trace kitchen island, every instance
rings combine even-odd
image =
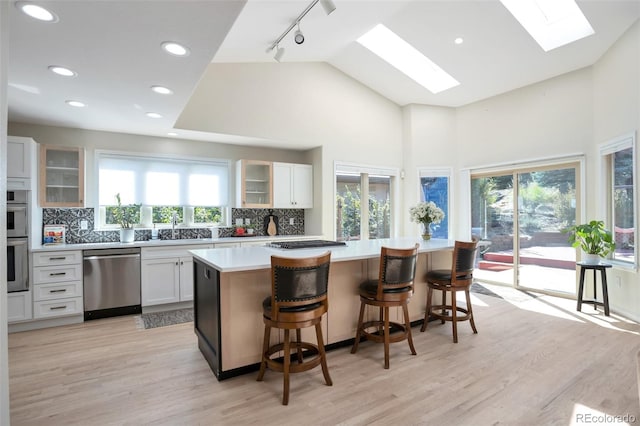
[[[295,258],[316,256],[328,250],[332,252],[328,292],[329,310],[322,323],[323,331],[328,349],[346,344],[355,337],[360,303],[358,293],[358,285],[366,279],[377,279],[381,246],[407,248],[419,243],[414,295],[408,307],[412,323],[420,323],[423,318],[426,304],[426,283],[424,277],[427,271],[433,269],[450,268],[454,241],[435,239],[424,241],[418,238],[398,238],[348,242],[343,246],[290,250],[267,247],[257,247],[199,250],[191,250],[194,260],[194,305],[195,327],[199,348],[216,376],[220,380],[256,369],[261,357],[263,333],[262,300],[271,294],[270,259],[272,255]],[[315,339],[313,330],[302,330],[303,339]],[[272,345],[283,337],[272,332]],[[378,315],[378,310],[372,310],[365,315]],[[399,320],[402,315],[401,310],[397,312]]]

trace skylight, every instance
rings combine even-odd
[[[357,40],[361,44],[412,79],[435,94],[461,84],[415,48],[382,24],[379,24]]]
[[[512,14],[542,48],[546,52],[594,34],[594,30],[574,0],[499,0]]]

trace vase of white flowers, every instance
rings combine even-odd
[[[423,228],[422,238],[428,241],[432,236],[431,224],[439,224],[444,218],[444,212],[435,203],[430,201],[431,202],[421,202],[409,209],[410,217],[411,221],[421,224]]]

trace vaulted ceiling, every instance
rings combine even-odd
[[[312,0],[184,1],[71,1],[55,0],[39,2],[59,17],[56,23],[39,22],[25,15],[12,5],[10,9],[9,50],[9,121],[161,136],[166,136],[187,103],[209,63],[238,63],[273,62],[273,52],[265,51]],[[326,62],[401,106],[413,103],[457,107],[531,84],[593,64],[640,17],[640,2],[636,0],[597,0],[577,1],[595,31],[594,35],[545,53],[498,0],[392,0],[335,0],[336,10],[327,16],[318,4],[299,23],[306,41],[298,46],[293,41],[293,32],[281,41],[285,51],[281,62]],[[460,82],[459,86],[434,95],[361,46],[356,39],[380,22],[412,44]],[[179,137],[225,142],[251,143],[251,138],[190,131],[181,133]],[[168,55],[160,49],[161,42],[178,41],[192,49],[189,56],[181,58]],[[48,70],[49,65],[62,65],[78,72],[73,78],[59,77]],[[160,95],[149,90],[153,84],[172,88],[173,95]],[[71,99],[84,101],[86,108],[73,108],[64,103]],[[163,118],[148,118],[146,112],[158,112]],[[465,40],[461,45],[453,42],[458,36]]]

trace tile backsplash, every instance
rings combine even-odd
[[[95,231],[94,208],[43,208],[43,225],[66,225],[66,242],[70,244],[85,243],[119,242],[120,238],[119,230]],[[304,235],[304,210],[298,209],[238,209],[232,208],[231,221],[234,225],[237,219],[249,220],[257,235],[267,235],[265,221],[272,214],[277,217],[278,229],[278,235]],[[176,228],[177,239],[210,238],[212,234],[210,228]],[[135,241],[145,241],[151,239],[151,229],[135,229]],[[234,233],[235,227],[218,227],[218,237],[229,237]],[[171,229],[159,229],[159,239],[170,239]],[[81,230],[81,224],[82,220],[87,221],[87,230]],[[294,225],[290,224],[292,218]]]

